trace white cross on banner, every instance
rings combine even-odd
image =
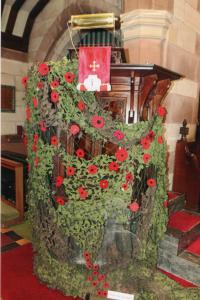
[[[111,47],[79,47],[79,63],[78,84],[77,89],[81,91],[111,91],[110,80],[110,67],[111,51]]]

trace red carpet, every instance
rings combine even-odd
[[[173,192],[169,192],[167,193],[168,195],[168,199],[171,200],[176,198],[181,195],[179,194],[181,193]]]
[[[65,296],[59,292],[48,288],[44,285],[40,283],[36,277],[32,275],[32,248],[31,244],[26,244],[28,245],[21,246],[15,249],[13,249],[2,254],[2,278],[1,295],[4,300],[59,300],[74,300],[75,298],[69,296]]]
[[[197,287],[197,286],[190,282],[183,279],[182,278],[172,274],[168,272],[161,269],[157,269],[160,271],[164,274],[168,276],[170,278],[174,280],[182,286],[185,287]]]
[[[1,247],[5,246],[13,242],[13,240],[8,236],[4,234],[1,234]]]
[[[186,250],[186,251],[194,254],[200,256],[200,237],[192,243]]]
[[[176,212],[169,217],[168,227],[175,229],[176,229],[182,232],[186,232],[190,230],[195,226],[199,224],[200,224],[200,217],[196,215],[193,215],[183,211],[180,211]]]

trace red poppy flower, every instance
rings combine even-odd
[[[59,100],[59,95],[56,91],[52,91],[51,94],[51,100],[53,103],[57,103]]]
[[[98,128],[102,128],[104,125],[104,119],[100,116],[93,116],[91,120],[91,122],[93,126],[93,127]]]
[[[92,269],[93,267],[92,263],[88,262],[87,264],[86,262],[86,265],[88,269]]]
[[[85,103],[81,100],[77,103],[77,107],[78,107],[80,111],[84,111],[85,109]]]
[[[145,164],[147,164],[149,161],[151,157],[151,155],[147,153],[143,154],[143,157],[142,157]]]
[[[68,72],[64,74],[64,79],[65,77],[66,82],[71,83],[73,82],[75,75],[73,73],[69,72]]]
[[[23,142],[26,146],[28,143],[28,138],[25,134],[23,138]]]
[[[32,97],[32,100],[34,108],[37,108],[38,104],[38,99],[34,97],[33,99]]]
[[[37,84],[37,88],[40,89],[44,88],[43,87],[43,84],[40,80]]]
[[[38,71],[42,77],[43,76],[44,76],[48,74],[49,70],[49,68],[47,64],[43,63],[41,63],[38,67]]]
[[[34,166],[37,167],[38,165],[39,160],[38,156],[36,156],[34,162]]]
[[[90,258],[90,253],[87,251],[86,250],[83,254],[84,258],[86,259]]]
[[[34,144],[35,143],[37,143],[39,138],[39,136],[36,132],[33,137]]]
[[[91,263],[91,261],[90,257],[85,257],[86,263],[86,264]]]
[[[106,298],[107,298],[108,294],[108,292],[106,291],[102,291],[102,296]]]
[[[88,197],[88,193],[83,187],[79,187],[77,191],[78,191],[79,195],[80,198],[83,199],[87,198]]]
[[[87,279],[87,281],[91,282],[93,279],[92,275],[91,277],[90,275]]]
[[[93,281],[92,284],[94,287],[98,284],[98,281]]]
[[[139,208],[139,206],[137,202],[134,202],[132,203],[128,206],[131,211],[133,212],[137,212]]]
[[[116,159],[121,162],[125,161],[127,159],[128,155],[128,153],[125,148],[120,148],[116,151],[115,155]]]
[[[151,178],[147,180],[147,185],[150,187],[154,187],[156,184],[156,180],[152,178]]]
[[[120,140],[124,138],[124,133],[122,131],[118,130],[117,130],[115,131],[114,131],[113,135],[116,139],[117,137],[117,140]]]
[[[70,132],[72,135],[76,135],[80,130],[79,126],[75,124],[73,124],[72,126],[71,124],[70,131]]]
[[[63,200],[64,199],[58,196],[56,197],[56,201],[58,204],[63,206],[65,203],[65,201]]]
[[[46,129],[45,123],[46,122],[42,121],[40,122],[39,123],[40,129],[42,132],[46,132],[47,128]]]
[[[168,208],[169,204],[168,200],[166,200],[163,202],[163,206],[166,208]]]
[[[31,115],[31,111],[29,106],[27,106],[26,109],[26,118],[29,122]]]
[[[87,167],[87,170],[89,174],[96,174],[98,169],[97,166],[93,165],[91,165]]]
[[[157,140],[159,144],[163,144],[164,141],[162,136],[158,136]]]
[[[24,88],[26,88],[27,83],[28,79],[27,75],[26,77],[25,75],[23,78],[22,76],[21,82]]]
[[[93,273],[93,276],[97,276],[98,275],[98,271],[93,271],[92,275]]]
[[[57,146],[58,144],[58,140],[57,136],[52,136],[51,139],[51,145],[53,145]]]
[[[101,281],[105,279],[107,277],[103,274],[100,274],[98,277],[98,281]]]
[[[167,114],[167,111],[165,107],[159,106],[157,109],[158,116],[163,117]]]
[[[62,176],[57,176],[56,181],[56,187],[60,187],[63,183],[63,179],[64,180]]]
[[[100,267],[98,264],[96,265],[94,265],[93,268],[95,271],[98,271]]]
[[[32,146],[32,150],[33,152],[37,152],[37,148],[36,144],[33,144]]]
[[[141,146],[142,144],[143,149],[149,149],[150,145],[150,140],[149,139],[145,137],[146,138],[142,138],[140,142]]]
[[[134,175],[130,172],[126,174],[126,181],[129,182],[133,180],[134,179]]]
[[[100,180],[100,188],[104,189],[108,188],[109,184],[108,180]]]
[[[53,89],[58,87],[59,86],[59,82],[57,80],[53,80],[50,84],[51,88]]]
[[[68,168],[67,166],[66,172],[68,176],[73,176],[75,173],[76,169],[73,167],[69,166]]]
[[[31,164],[30,165],[29,163],[27,168],[29,173],[31,170]]]
[[[119,169],[119,165],[115,162],[111,162],[108,167],[109,167],[109,170],[112,171],[118,171]]]
[[[76,154],[79,158],[83,158],[85,155],[85,154],[84,150],[79,148],[78,150],[77,148]]]
[[[146,138],[150,140],[151,143],[154,139],[155,137],[155,132],[152,130],[150,130],[146,137]]]
[[[39,138],[39,135],[38,134],[34,134],[34,143],[37,143]]]
[[[126,183],[122,183],[121,187],[123,191],[124,191],[128,189],[128,184]]]
[[[104,288],[109,288],[109,285],[106,281],[103,285]]]
[[[102,295],[103,297],[102,292],[104,291],[98,290],[97,291],[97,295],[101,297]]]

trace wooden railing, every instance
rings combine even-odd
[[[18,211],[19,215],[18,217],[7,222],[6,223],[7,226],[14,224],[21,221],[23,219],[24,213],[24,208],[23,181],[23,164],[15,161],[4,158],[1,158],[1,168],[3,167],[12,171],[15,172],[15,197],[14,202],[12,202],[2,196],[1,199],[4,202],[8,205],[12,206],[13,207]]]

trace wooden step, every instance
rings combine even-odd
[[[198,256],[185,250],[184,252],[183,250],[182,254],[181,252],[179,256],[182,258],[184,258],[184,259],[192,262],[196,264],[200,265],[200,256]]]
[[[169,221],[167,227],[167,234],[179,240],[178,245],[178,254],[182,253],[186,248],[200,236],[200,215],[186,210],[182,210],[174,213],[169,217]]]
[[[158,255],[157,264],[158,269],[171,274],[175,276],[183,279],[195,285],[200,287],[200,264],[195,261],[191,261],[191,259],[188,260],[187,257],[182,257],[182,253],[178,257],[179,243],[179,239],[175,237],[165,234],[163,239],[162,240],[159,245],[158,251]]]
[[[184,258],[200,265],[200,235],[193,243],[189,245],[190,246],[186,248],[185,251],[184,251],[179,255]]]

